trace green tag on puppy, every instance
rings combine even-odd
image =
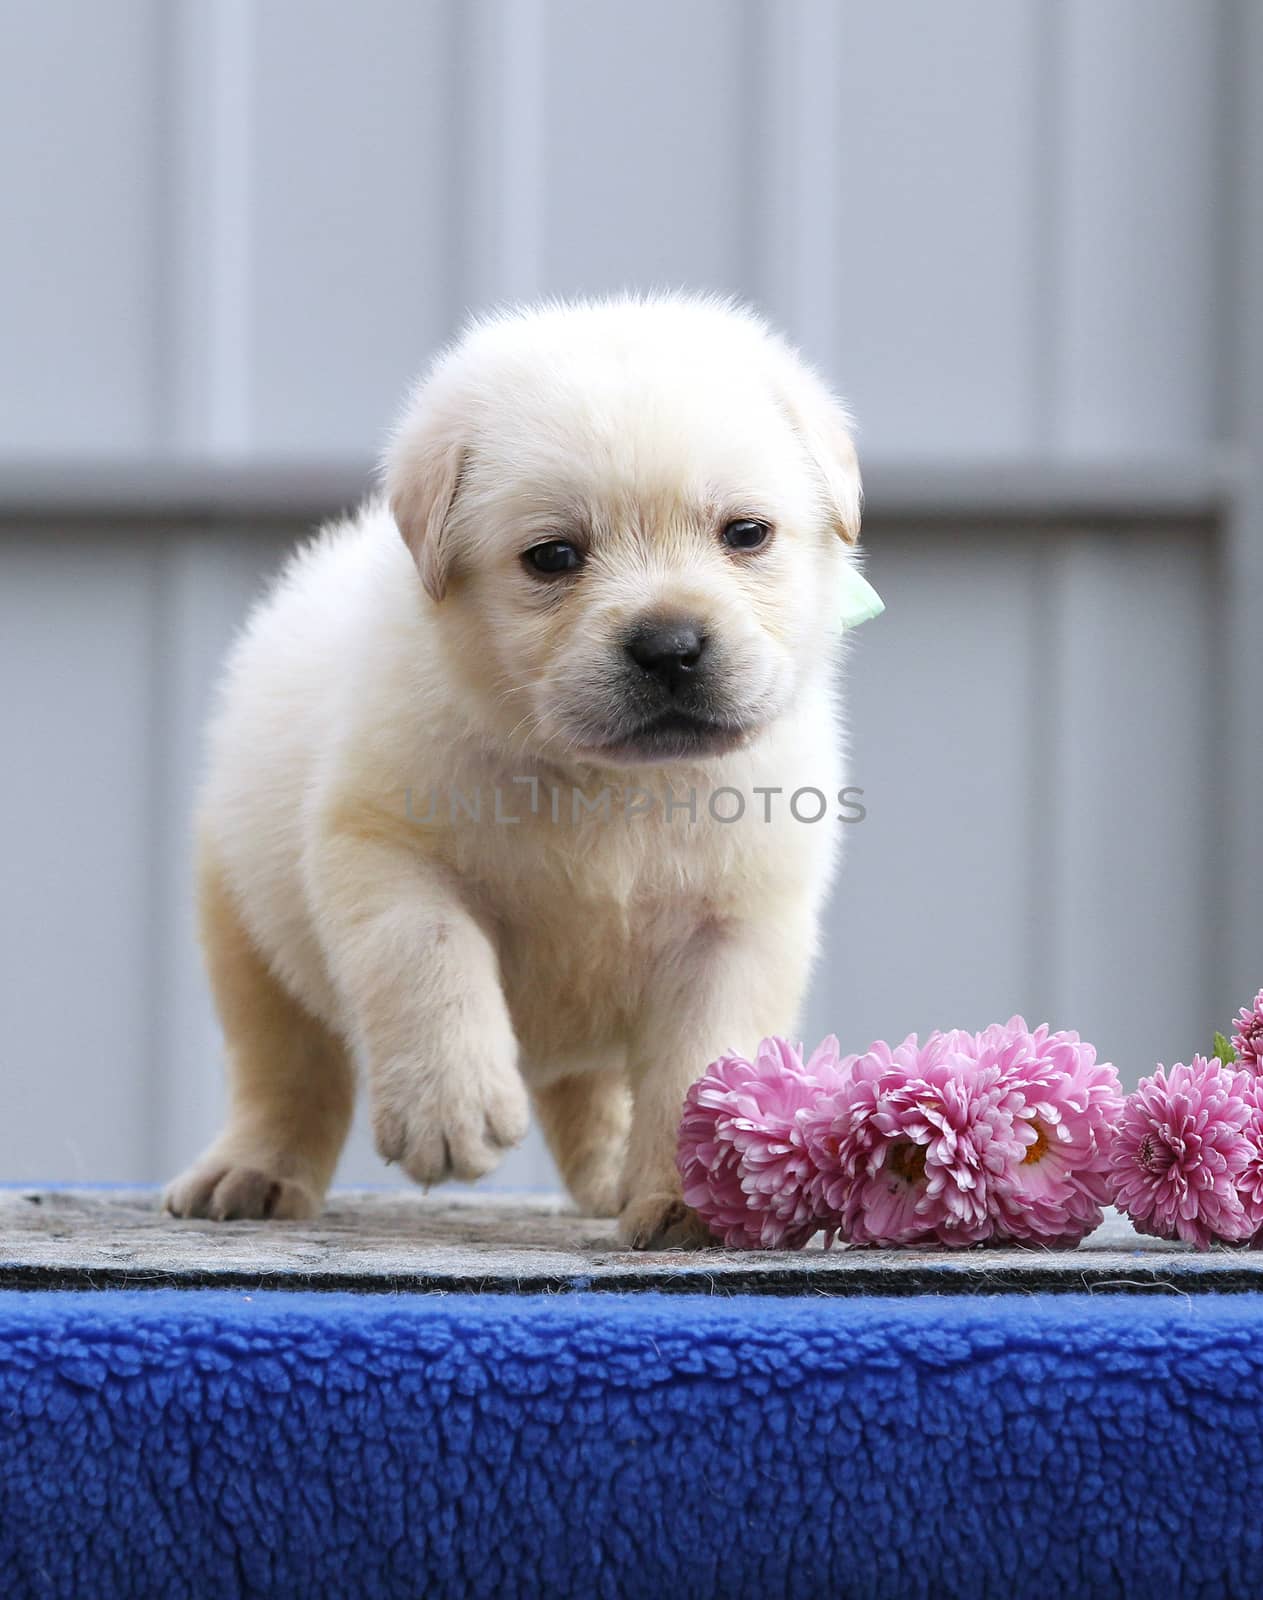
[[[843,582],[841,605],[841,620],[844,628],[851,629],[879,616],[885,609],[883,600],[858,570],[848,567]]]

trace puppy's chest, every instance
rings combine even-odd
[[[662,962],[679,956],[699,929],[731,913],[734,893],[746,874],[732,872],[731,849],[718,850],[714,839],[646,825],[641,833],[589,823],[567,828],[535,827],[501,837],[488,853],[485,838],[464,863],[462,874],[471,885],[497,941],[506,993],[520,1030],[575,1042],[622,1033],[641,1003],[647,978]]]
[[[673,899],[643,896],[623,902],[607,897],[579,897],[542,900],[529,915],[504,919],[498,927],[501,972],[508,1002],[525,1045],[536,1039],[579,1045],[587,1041],[623,1037],[643,1003],[648,981],[664,960],[678,959],[705,917],[703,903],[686,894]]]
[[[561,935],[571,940],[583,929],[602,945],[656,947],[685,935],[694,921],[715,915],[725,879],[725,863],[706,838],[686,840],[663,829],[637,836],[621,830],[593,828],[548,833],[538,828],[499,842],[490,859],[484,851],[466,865],[499,926],[510,934],[532,932],[541,939]]]

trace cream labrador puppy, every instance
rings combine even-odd
[[[755,315],[714,300],[668,295],[515,310],[478,322],[417,388],[385,457],[385,495],[299,550],[249,620],[228,662],[199,819],[201,935],[229,1056],[231,1107],[225,1131],[165,1195],[177,1216],[298,1218],[318,1212],[349,1126],[355,1065],[366,1076],[378,1150],[422,1184],[486,1174],[526,1131],[531,1103],[575,1202],[585,1214],[619,1214],[621,1239],[635,1248],[695,1243],[702,1228],[683,1203],[673,1154],[684,1090],[716,1054],[791,1027],[812,958],[838,837],[837,598],[858,533],[861,482],[845,414],[820,380]]]

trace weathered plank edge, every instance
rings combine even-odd
[[[870,1266],[850,1262],[844,1272],[796,1262],[791,1266],[709,1269],[687,1265],[604,1270],[570,1275],[560,1273],[465,1275],[458,1273],[246,1271],[240,1269],[156,1272],[117,1266],[69,1267],[0,1262],[0,1291],[40,1292],[174,1289],[410,1295],[479,1294],[539,1296],[577,1293],[664,1293],[727,1297],[737,1295],[900,1298],[920,1296],[959,1297],[1085,1293],[1140,1294],[1160,1290],[1182,1295],[1263,1292],[1263,1273],[1256,1267],[1179,1261],[1111,1263],[1084,1261],[1083,1265],[985,1265],[974,1259],[967,1264],[920,1260],[898,1269],[884,1262]]]
[[[374,1294],[564,1295],[577,1292],[838,1297],[984,1296],[1083,1293],[1263,1293],[1263,1251],[1217,1249],[1206,1254],[1140,1235],[1114,1213],[1079,1250],[973,1249],[965,1251],[813,1249],[798,1254],[676,1251],[639,1255],[617,1248],[609,1221],[575,1216],[560,1197],[468,1194],[428,1197],[415,1192],[334,1194],[323,1217],[307,1224],[201,1223],[161,1217],[154,1191],[0,1188],[0,1291],[85,1291],[159,1288]]]

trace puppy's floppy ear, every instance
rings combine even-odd
[[[851,434],[851,423],[846,409],[821,379],[801,361],[792,356],[780,367],[778,390],[781,402],[819,472],[836,532],[849,544],[858,542],[862,504],[862,486],[858,458]]]
[[[452,558],[449,524],[466,458],[466,446],[460,434],[437,419],[423,415],[409,420],[396,437],[386,464],[385,487],[393,517],[413,557],[427,593],[436,601],[443,599]]]

